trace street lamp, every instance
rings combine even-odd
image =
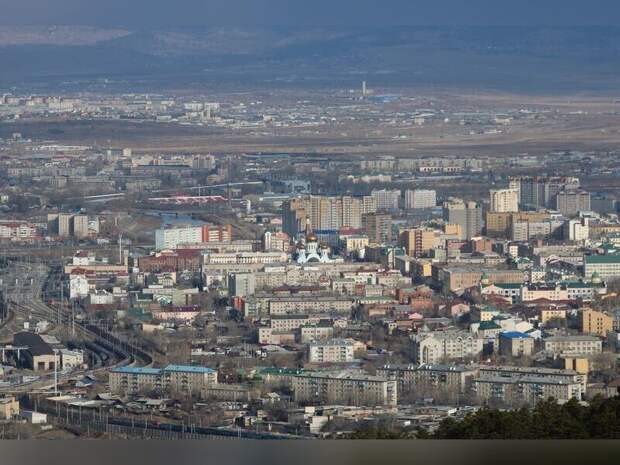
[[[54,348],[53,350],[54,354],[54,395],[58,397],[58,349]]]

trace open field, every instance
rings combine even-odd
[[[131,147],[137,153],[144,151],[237,153],[242,152],[277,152],[330,154],[409,155],[413,156],[436,155],[468,155],[474,153],[482,155],[506,156],[524,153],[537,154],[566,149],[589,151],[605,151],[620,148],[620,104],[612,97],[589,96],[549,97],[494,93],[440,93],[416,97],[413,92],[404,90],[403,94],[408,95],[405,103],[388,104],[376,111],[405,113],[428,102],[446,112],[494,112],[527,110],[537,117],[519,119],[491,131],[488,124],[459,125],[454,119],[448,123],[436,120],[420,126],[409,124],[378,124],[378,117],[358,116],[353,120],[307,128],[294,126],[253,129],[133,121],[41,119],[24,120],[0,124],[0,137],[7,137],[17,131],[25,137],[40,141],[118,148]],[[334,102],[324,95],[300,95],[312,99],[318,113],[322,107],[346,108],[345,102]],[[293,107],[291,94],[272,94],[270,104],[284,109]]]

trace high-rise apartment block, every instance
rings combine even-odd
[[[574,190],[580,188],[580,182],[579,178],[573,177],[548,177],[525,176],[521,177],[514,177],[509,180],[509,187],[519,190],[520,204],[524,206],[548,208],[556,208],[556,198],[558,193],[565,190]]]
[[[399,244],[404,247],[408,255],[414,257],[420,257],[432,251],[437,245],[439,241],[439,234],[437,230],[422,228],[406,229],[400,233]]]
[[[66,238],[73,237],[77,239],[87,239],[96,236],[99,232],[99,218],[95,216],[89,216],[85,214],[61,213],[55,213],[53,214],[48,214],[48,230],[52,235],[56,235],[62,238]]]
[[[461,239],[469,239],[481,235],[483,222],[482,217],[482,209],[478,203],[471,201],[466,202],[460,199],[453,198],[444,203],[444,218],[448,223],[461,225]]]
[[[574,216],[583,211],[590,211],[591,207],[591,200],[589,192],[582,190],[566,190],[558,193],[556,197],[556,207],[563,215],[570,216]]]
[[[376,201],[377,206],[377,210],[385,210],[389,211],[398,210],[401,194],[401,190],[372,190],[371,195]]]
[[[387,214],[371,213],[362,214],[362,227],[368,238],[370,243],[375,243],[380,244],[390,242],[392,238],[392,225],[391,216]]]
[[[510,188],[508,189],[495,189],[490,191],[490,212],[517,212],[519,208],[519,190],[515,188]]]
[[[362,215],[369,213],[375,213],[377,209],[376,199],[369,196],[360,197],[344,196],[331,197],[325,196],[308,196],[301,198],[295,199],[284,202],[282,207],[283,221],[283,231],[292,237],[296,237],[308,227],[315,231],[337,231],[344,228],[362,229]]]
[[[426,209],[435,207],[437,202],[435,190],[425,190],[418,189],[414,190],[405,190],[405,209]]]

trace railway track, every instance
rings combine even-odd
[[[76,336],[80,336],[90,345],[89,349],[95,356],[99,363],[91,369],[58,374],[58,382],[62,383],[83,375],[96,375],[105,373],[115,368],[137,364],[141,366],[150,366],[153,362],[153,356],[143,349],[122,339],[117,335],[90,323],[76,320],[71,310],[59,305],[51,306],[43,302],[40,297],[49,282],[52,273],[48,273],[44,283],[37,289],[27,295],[21,295],[27,300],[19,302],[14,298],[9,300],[11,310],[14,314],[20,314],[46,320],[57,326],[63,326],[70,329]],[[54,374],[48,374],[31,382],[13,386],[2,387],[0,391],[20,393],[31,391],[47,386],[54,382]]]

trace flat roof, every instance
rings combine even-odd
[[[562,336],[554,336],[548,337],[543,339],[543,342],[552,341],[550,342],[571,341],[591,341],[589,342],[601,341],[601,339],[595,336],[583,335],[566,335]]]
[[[195,366],[173,365],[171,364],[162,369],[161,368],[143,367],[123,367],[112,370],[113,373],[145,375],[160,375],[166,372],[180,372],[203,373],[212,373],[216,371],[207,367]]]
[[[130,374],[158,375],[161,373],[161,369],[146,367],[121,367],[112,370],[113,373]]]
[[[530,338],[530,336],[522,332],[514,331],[506,331],[508,332],[504,332],[500,333],[500,337],[504,337],[512,339],[517,339],[521,338],[525,339],[526,338]]]
[[[584,260],[586,264],[616,264],[620,263],[620,254],[609,254],[605,255],[594,255],[584,256]]]
[[[168,365],[162,370],[165,372],[181,372],[204,373],[211,373],[215,372],[215,370],[207,367],[197,366],[173,365]]]

